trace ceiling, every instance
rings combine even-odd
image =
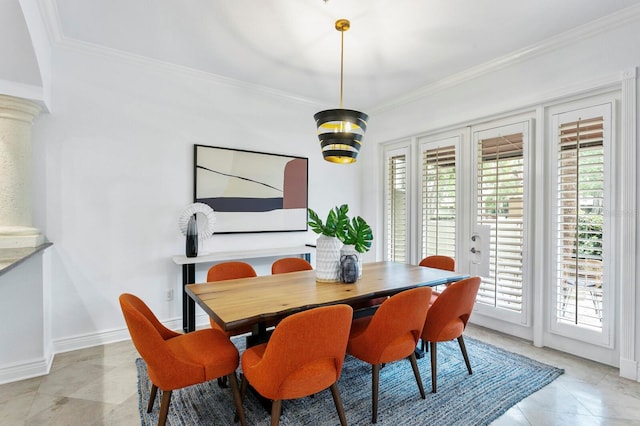
[[[339,103],[340,53],[340,33],[333,26],[337,18],[348,18],[352,28],[344,34],[344,108],[362,109],[382,104],[460,72],[536,45],[544,41],[640,3],[636,0],[365,0],[54,0],[58,30],[64,40],[88,43],[232,79],[331,106]]]

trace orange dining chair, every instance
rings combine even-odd
[[[471,277],[451,284],[445,289],[431,306],[428,311],[421,338],[425,342],[429,342],[431,355],[432,392],[436,394],[437,370],[437,342],[449,341],[457,338],[469,374],[473,374],[462,335],[472,312],[481,281],[480,277]]]
[[[158,425],[164,425],[168,414],[172,391],[221,377],[226,376],[231,384],[237,415],[243,425],[246,424],[238,383],[235,371],[239,363],[239,352],[226,335],[218,330],[208,329],[196,331],[186,334],[177,333],[164,327],[144,302],[134,295],[125,293],[119,297],[121,308],[134,345],[145,362],[152,385],[147,412],[152,411],[158,389],[162,390],[162,397]]]
[[[278,426],[282,400],[302,398],[330,388],[339,417],[341,425],[347,424],[337,384],[342,369],[353,312],[349,305],[333,305],[308,310],[286,317],[276,327],[269,342],[248,348],[242,355],[242,369],[244,376],[241,392],[243,398],[249,384],[262,396],[272,400],[271,425]]]
[[[455,261],[452,257],[440,255],[432,255],[426,257],[420,261],[419,266],[435,268],[450,271],[455,271]],[[431,298],[431,305],[435,300],[440,294],[440,292],[433,290]]]
[[[207,282],[213,282],[234,279],[256,277],[257,274],[252,266],[248,263],[236,261],[231,261],[227,262],[223,262],[210,267],[207,274]],[[226,332],[229,336],[238,334],[242,334],[249,331],[248,329],[243,329],[232,332]],[[210,317],[210,323],[212,328],[223,331],[223,329]]]
[[[428,287],[420,287],[399,293],[385,300],[373,316],[359,318],[353,321],[347,349],[348,353],[359,359],[372,365],[372,424],[377,422],[379,376],[380,368],[384,364],[406,358],[410,360],[422,400],[426,398],[416,361],[415,349],[421,334],[428,308],[432,289]]]
[[[277,274],[300,271],[311,270],[313,269],[312,265],[309,262],[302,258],[294,257],[287,258],[282,258],[277,260],[273,263],[271,268],[272,274]]]
[[[235,261],[229,261],[216,264],[210,267],[207,274],[207,282],[214,282],[235,279],[257,277],[257,274],[251,265],[245,262]],[[251,331],[251,327],[240,328],[232,331],[224,331],[210,316],[210,324],[213,329],[219,330],[225,333],[230,337],[234,335],[243,334]],[[217,380],[220,387],[226,387],[226,378],[222,377]]]

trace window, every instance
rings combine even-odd
[[[606,204],[605,195],[605,115],[589,115],[589,111],[584,110],[577,117],[558,116],[554,122],[558,133],[555,147],[557,158],[557,176],[556,259],[556,272],[555,289],[556,309],[555,318],[558,323],[598,331],[602,330],[603,294],[606,284],[603,266],[603,256],[605,233],[604,225]]]
[[[408,236],[409,214],[409,175],[408,171],[409,157],[409,152],[408,148],[402,148],[388,151],[385,156],[386,166],[386,192],[385,196],[386,240],[386,260],[405,263],[409,261],[409,240]]]
[[[457,137],[422,145],[422,204],[421,208],[422,222],[422,236],[421,258],[431,255],[444,255],[456,258],[456,145]]]

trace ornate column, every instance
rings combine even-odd
[[[41,109],[39,105],[30,101],[0,94],[0,248],[36,247],[44,243],[44,238],[40,231],[32,226],[31,155],[31,128],[33,120],[39,113]]]

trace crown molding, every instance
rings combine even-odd
[[[81,54],[97,56],[129,65],[141,66],[151,71],[182,77],[198,79],[208,82],[241,89],[260,94],[302,104],[318,106],[325,105],[322,102],[264,86],[254,84],[200,70],[155,59],[91,43],[68,38],[63,35],[60,41],[56,43],[58,47]]]
[[[96,44],[67,37],[62,32],[58,9],[55,0],[38,0],[47,32],[52,44],[56,47],[66,50],[116,61],[128,65],[140,66],[156,72],[189,78],[199,79],[208,82],[241,89],[256,93],[297,103],[321,107],[326,104],[318,100],[304,97],[263,86],[250,83],[204,71],[151,58]]]
[[[378,113],[390,110],[416,101],[443,90],[451,88],[482,76],[534,58],[541,55],[550,53],[561,48],[592,37],[615,28],[640,20],[640,3],[601,18],[542,41],[538,43],[452,75],[393,99],[369,109],[371,113]]]

